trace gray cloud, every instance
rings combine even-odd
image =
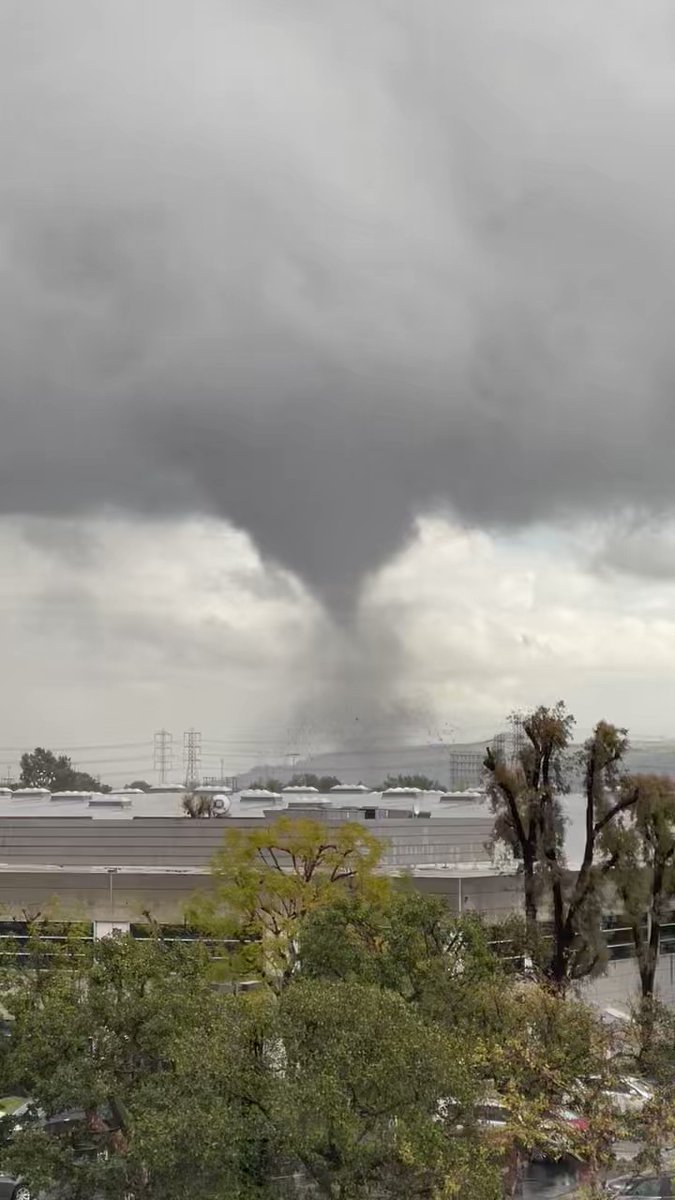
[[[216,512],[249,531],[266,554],[296,571],[334,610],[345,607],[368,569],[381,563],[405,538],[415,514],[446,506],[487,527],[631,505],[671,512],[675,499],[672,467],[675,267],[675,175],[668,149],[675,131],[674,17],[667,3],[531,0],[470,6],[433,0],[328,4],[291,0],[281,8],[259,0],[199,0],[188,12],[177,0],[69,0],[21,6],[0,0],[0,91],[3,182],[0,194],[0,415],[0,512],[73,515],[110,505],[149,513]]]
[[[675,583],[675,535],[672,526],[658,527],[647,521],[640,522],[633,520],[617,530],[609,530],[593,560],[593,565],[600,574],[617,573],[659,583]]]

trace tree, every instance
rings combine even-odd
[[[655,980],[660,951],[661,927],[675,892],[675,783],[669,776],[637,775],[625,779],[622,793],[633,801],[627,810],[625,823],[614,830],[607,847],[619,858],[612,879],[618,894],[622,900],[633,938],[639,970],[643,1001],[652,1002],[655,994]]]
[[[602,963],[605,947],[602,931],[602,898],[606,880],[619,861],[619,852],[614,843],[619,817],[638,801],[636,788],[620,789],[620,770],[628,745],[627,731],[601,720],[584,746],[585,836],[582,860],[578,872],[568,874],[559,843],[545,846],[545,864],[552,905],[553,927],[553,951],[549,974],[551,981],[559,987],[590,974]]]
[[[265,779],[259,779],[253,782],[249,786],[249,790],[264,790],[272,792],[279,793],[283,790],[284,785],[281,780],[272,777]]]
[[[201,795],[190,792],[183,796],[182,801],[182,807],[185,815],[192,819],[201,818],[210,818],[213,814],[213,798],[209,795]]]
[[[100,784],[100,779],[73,767],[71,759],[65,755],[56,756],[52,751],[37,746],[33,753],[27,752],[22,755],[20,762],[21,769],[20,782],[23,787],[38,787],[47,788],[52,791],[91,791],[95,792],[110,791],[110,786]]]
[[[136,790],[148,793],[153,785],[144,780],[135,780],[123,786],[125,790]]]
[[[423,774],[399,774],[388,776],[377,790],[384,791],[394,788],[414,789],[424,791],[442,791],[443,789],[440,783]]]
[[[536,1151],[554,1159],[569,1155],[588,1164],[591,1178],[595,1180],[612,1164],[614,1143],[627,1132],[620,1117],[612,1111],[605,1094],[615,1083],[618,1069],[611,1055],[611,1036],[592,1007],[539,984],[514,982],[506,987],[498,981],[479,989],[474,1017],[476,1031],[483,1027],[483,1070],[490,1078],[496,1094],[502,1098],[507,1116],[503,1127],[490,1136],[496,1150],[500,1150],[509,1169],[505,1182],[505,1195],[513,1195],[522,1163]],[[572,1126],[565,1114],[569,1109],[581,1115],[586,1121]]]
[[[360,824],[342,822],[328,828],[316,820],[293,820],[283,816],[272,824],[248,830],[227,830],[223,846],[212,862],[212,888],[199,894],[190,909],[190,919],[198,927],[216,929],[240,940],[243,962],[276,988],[282,988],[294,974],[297,964],[297,937],[300,920],[310,912],[331,903],[336,896],[349,890],[372,896],[388,888],[387,880],[376,874],[382,856],[383,844]]]
[[[3,1067],[4,1084],[28,1087],[36,1103],[47,1114],[82,1108],[84,1116],[80,1129],[49,1135],[36,1123],[28,1122],[3,1155],[3,1162],[62,1200],[83,1200],[93,1194],[111,1200],[132,1191],[137,1200],[181,1200],[194,1193],[212,1200],[271,1200],[279,1195],[279,1175],[299,1170],[324,1196],[333,1198],[376,1195],[383,1200],[461,1194],[469,1200],[498,1200],[499,1164],[487,1147],[475,1146],[438,1118],[444,1098],[450,1096],[465,1109],[475,1100],[475,1076],[465,1046],[390,989],[355,982],[293,981],[278,999],[268,990],[236,997],[213,990],[209,960],[201,947],[179,947],[121,937],[98,942],[91,951],[67,950],[60,959],[13,977],[9,993],[16,1024]]]
[[[10,998],[16,1021],[5,1068],[5,1081],[20,1082],[47,1114],[82,1108],[85,1115],[81,1128],[54,1136],[31,1124],[16,1136],[5,1160],[31,1180],[34,1189],[56,1187],[62,1200],[79,1200],[94,1195],[114,1200],[131,1191],[138,1200],[182,1200],[195,1193],[210,1200],[258,1195],[257,1170],[270,1136],[261,1111],[253,1107],[257,1008],[213,991],[208,959],[201,949],[171,946],[157,942],[141,944],[128,937],[100,941],[91,953],[78,952],[41,971],[19,974],[13,982]],[[207,1048],[218,1037],[218,1094],[204,1082],[214,1067]],[[198,1069],[190,1052],[195,1028],[204,1033]],[[73,1136],[80,1152],[73,1156]]]
[[[474,1083],[464,1050],[440,1026],[424,1021],[418,1012],[392,991],[358,983],[300,981],[288,989],[282,997],[279,1014],[280,1041],[284,1048],[283,1116],[280,1122],[289,1154],[300,1161],[321,1196],[328,1198],[379,1196],[385,1199],[460,1195],[468,1200],[497,1200],[500,1191],[496,1161],[447,1128],[440,1116],[444,1100],[451,1097],[464,1109],[475,1099]]]
[[[521,1160],[535,1149],[555,1156],[574,1150],[598,1173],[611,1163],[613,1141],[625,1130],[601,1098],[615,1071],[609,1036],[594,1011],[569,996],[510,978],[486,948],[478,922],[444,916],[434,898],[401,895],[346,897],[337,886],[329,895],[339,920],[327,923],[328,907],[308,908],[297,926],[305,956],[281,993],[265,988],[237,996],[213,989],[213,965],[205,946],[135,942],[130,936],[105,939],[84,950],[78,942],[47,958],[36,944],[27,964],[6,976],[4,1000],[14,1015],[14,1031],[2,1046],[3,1087],[26,1088],[47,1115],[78,1108],[85,1116],[77,1130],[49,1135],[30,1118],[3,1148],[3,1164],[62,1200],[116,1200],[131,1191],[138,1200],[181,1200],[196,1194],[208,1200],[277,1200],[289,1176],[326,1200],[451,1200],[494,1200],[512,1194]],[[672,1106],[663,1093],[645,1118],[646,1151],[656,1156],[673,1130]],[[324,945],[310,972],[310,944],[300,926],[314,926],[314,939],[337,932],[343,972],[334,974]],[[499,1097],[506,1115],[501,1129],[489,1129],[480,1118],[482,1104]],[[560,1107],[577,1107],[591,1120],[588,1128],[571,1129]],[[344,957],[352,935],[358,954]]]
[[[608,1055],[610,1036],[592,1008],[534,983],[525,983],[514,976],[492,951],[485,928],[475,916],[453,917],[438,898],[403,891],[373,902],[357,897],[338,898],[332,906],[310,913],[302,923],[299,939],[300,976],[334,982],[364,983],[394,992],[426,1020],[445,1028],[459,1054],[473,1090],[473,1101],[464,1104],[456,1097],[444,1109],[447,1136],[460,1125],[477,1153],[503,1168],[506,1193],[517,1184],[523,1163],[535,1151],[557,1158],[568,1152],[588,1157],[598,1170],[610,1161],[612,1140],[620,1131],[602,1096],[617,1070]],[[505,1122],[499,1131],[487,1129],[480,1119],[482,1101],[500,1102]],[[578,1106],[578,1110],[593,1117],[593,1130],[572,1126],[561,1111]]]
[[[620,792],[620,768],[628,746],[627,732],[601,720],[584,746],[581,760],[585,801],[585,837],[581,863],[577,871],[569,869],[565,854],[564,825],[559,796],[565,788],[566,757],[574,721],[561,702],[552,709],[540,708],[520,721],[527,741],[511,764],[488,748],[485,762],[489,793],[495,813],[495,839],[506,843],[522,864],[526,923],[532,943],[540,946],[539,907],[544,897],[551,922],[551,953],[544,970],[555,987],[562,987],[599,969],[606,949],[602,932],[602,888],[619,861],[618,851],[612,844],[622,813],[637,801],[636,789]]]
[[[488,944],[484,927],[475,916],[454,917],[440,897],[428,896],[413,890],[403,889],[390,891],[374,898],[357,894],[340,895],[329,905],[310,912],[301,922],[299,934],[299,970],[303,978],[368,982],[394,991],[408,1002],[415,1004],[429,1017],[447,1022],[461,1022],[474,1003],[474,990],[478,984],[501,975],[501,965]]]
[[[512,724],[521,727],[526,740],[513,762],[509,762],[492,747],[488,747],[484,764],[488,777],[488,794],[495,816],[494,839],[505,843],[522,866],[526,923],[532,936],[536,936],[543,863],[549,854],[561,851],[563,830],[559,793],[566,789],[565,771],[566,755],[575,721],[562,701],[551,708],[541,706],[524,717],[514,714],[510,719]]]
[[[322,793],[329,792],[334,786],[338,786],[341,782],[336,776],[330,775],[325,775],[321,776],[311,773],[302,773],[293,775],[289,782],[288,786],[313,788]]]

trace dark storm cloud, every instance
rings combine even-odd
[[[634,505],[670,510],[675,502],[674,431],[675,171],[670,150],[675,132],[674,17],[667,3],[530,0],[469,5],[441,0],[344,2],[201,0],[187,7],[176,0],[36,0],[28,6],[0,0],[0,252],[3,268],[0,286],[0,511],[72,515],[106,505],[159,513],[202,511],[223,515],[251,533],[264,552],[294,569],[335,608],[343,604],[365,573],[399,545],[417,513],[447,504],[470,520],[491,526]]]

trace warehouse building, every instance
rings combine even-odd
[[[227,795],[220,789],[202,789],[212,819],[189,819],[184,812],[184,789],[106,795],[50,793],[42,789],[0,794],[0,932],[20,934],[27,922],[41,918],[81,924],[92,937],[106,936],[116,929],[137,933],[152,923],[175,928],[183,923],[186,905],[198,889],[210,887],[210,864],[227,828],[250,828],[282,815],[319,817],[328,823],[359,820],[384,841],[383,870],[393,876],[407,875],[419,890],[444,897],[453,912],[477,912],[496,919],[522,910],[522,886],[515,862],[495,864],[489,845],[493,820],[483,796],[477,793],[420,793],[398,789],[385,793],[370,793],[366,788],[341,788],[329,795],[293,790],[278,794],[251,791]],[[609,934],[610,960],[605,974],[587,986],[587,994],[600,1004],[627,1008],[638,979],[629,934],[618,926]],[[675,925],[666,929],[658,981],[663,1000],[675,1004]],[[574,821],[569,842],[574,856]]]

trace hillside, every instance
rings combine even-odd
[[[456,744],[435,744],[389,747],[355,748],[312,755],[298,761],[292,767],[287,763],[262,764],[238,776],[239,785],[243,787],[256,780],[272,777],[285,783],[296,773],[334,774],[344,783],[364,782],[375,787],[388,775],[409,774],[423,774],[440,782],[442,786],[454,788],[471,784],[485,747],[483,742]],[[637,742],[628,753],[626,764],[630,772],[669,774],[675,776],[675,740]]]

